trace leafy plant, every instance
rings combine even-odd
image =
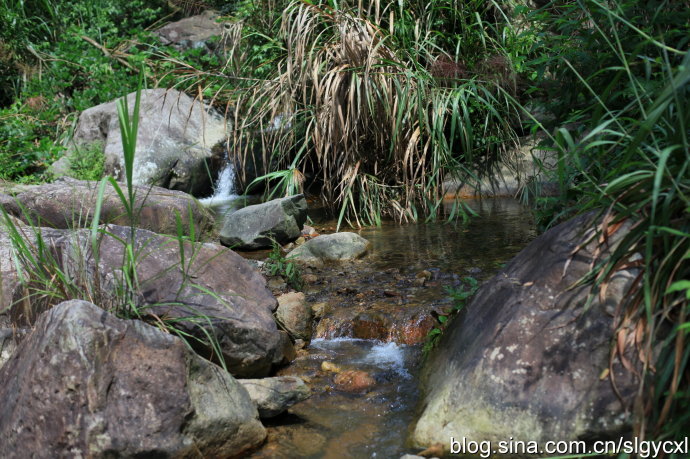
[[[216,96],[234,98],[236,121],[229,153],[241,166],[262,163],[269,192],[309,185],[319,192],[340,223],[376,224],[388,216],[404,222],[439,214],[444,176],[463,173],[470,181],[508,160],[508,147],[515,137],[514,126],[519,111],[511,95],[515,89],[513,67],[501,49],[502,31],[493,25],[506,22],[495,7],[481,2],[414,2],[404,7],[400,2],[291,2],[281,8],[268,2],[261,16],[247,15],[245,3],[237,10],[245,25],[241,43],[235,45],[237,62],[223,67],[226,92],[217,91]],[[218,77],[194,69],[189,78],[209,88]],[[461,49],[470,34],[473,42],[482,43],[480,51]],[[462,37],[443,34],[462,25]],[[253,60],[259,48],[267,57],[260,64]],[[228,97],[227,88],[235,89]]]
[[[70,154],[68,159],[69,165],[69,175],[74,178],[82,180],[97,181],[102,179],[104,175],[105,156],[103,152],[103,145],[97,141],[85,147],[78,147]]]
[[[436,317],[438,323],[427,335],[426,340],[422,348],[424,356],[427,356],[439,343],[443,333],[449,322],[461,312],[465,307],[468,301],[477,291],[479,284],[476,278],[470,276],[462,277],[462,283],[455,287],[447,286],[446,291],[449,297],[453,299],[453,305],[451,310],[444,314],[438,314]]]
[[[283,255],[282,247],[277,242],[273,241],[272,249],[265,264],[265,270],[268,275],[273,276],[279,276],[283,277],[289,286],[298,291],[302,289],[303,285],[299,268],[293,261]]]

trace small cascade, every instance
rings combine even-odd
[[[234,191],[235,179],[235,169],[233,163],[228,161],[220,174],[216,183],[214,195],[210,198],[229,198],[237,196]]]
[[[215,190],[213,195],[209,197],[199,200],[204,205],[213,208],[222,208],[224,211],[227,204],[237,200],[238,196],[235,192],[235,169],[233,163],[228,161],[219,175],[214,188]]]

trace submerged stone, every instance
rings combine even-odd
[[[261,418],[269,418],[277,416],[282,413],[295,404],[308,398],[311,394],[310,389],[301,378],[293,376],[281,376],[277,377],[258,379],[243,379],[239,381],[246,389],[250,397],[256,404]]]

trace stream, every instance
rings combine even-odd
[[[280,417],[264,422],[268,431],[268,441],[252,458],[363,458],[376,457],[395,458],[414,451],[405,446],[409,427],[413,423],[418,395],[418,372],[423,361],[422,346],[428,332],[437,323],[432,313],[443,314],[453,307],[453,303],[446,289],[462,287],[466,275],[482,281],[490,277],[537,235],[530,212],[513,199],[487,199],[467,202],[478,215],[466,223],[443,223],[398,225],[391,223],[358,232],[372,243],[371,252],[363,260],[317,269],[307,269],[307,273],[317,280],[306,285],[304,291],[309,304],[321,303],[325,312],[315,328],[311,343],[299,352],[293,363],[277,374],[301,376],[312,388],[312,397],[296,405]],[[322,368],[323,361],[345,370],[365,371],[376,381],[370,390],[353,393],[344,391],[333,382],[335,374]],[[326,233],[335,230],[333,221],[320,221],[312,215],[317,232]],[[266,258],[265,253],[252,253],[251,258]]]

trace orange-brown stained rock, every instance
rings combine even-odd
[[[349,370],[340,373],[334,378],[334,382],[338,387],[338,389],[348,392],[363,392],[368,390],[375,386],[376,382],[369,374],[363,371],[355,370]]]

